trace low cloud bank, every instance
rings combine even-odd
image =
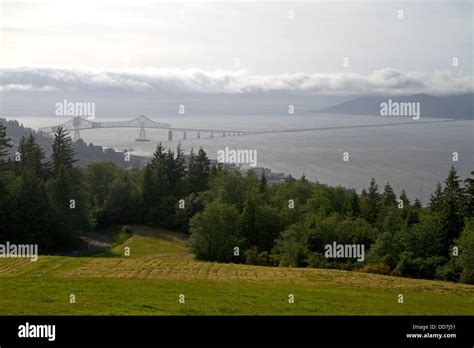
[[[228,70],[207,71],[196,69],[185,69],[163,68],[157,69],[107,70],[76,68],[21,67],[13,68],[0,68],[0,91],[79,92],[113,92],[120,91],[140,93],[148,92],[181,93],[243,93],[248,94],[266,92],[288,92],[306,94],[333,95],[397,95],[423,93],[438,95],[473,93],[473,77],[450,71],[437,71],[430,73],[402,72],[396,69],[387,68],[365,75],[352,73],[314,74],[301,73],[268,75],[253,75],[243,70],[236,71]]]

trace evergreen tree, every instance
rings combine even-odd
[[[385,205],[392,205],[392,206],[397,204],[397,197],[395,194],[395,193],[390,185],[390,184],[387,180],[387,182],[385,185],[384,190],[382,194],[382,198]]]
[[[343,209],[347,216],[348,216],[352,218],[356,218],[359,216],[360,212],[360,201],[359,197],[356,192],[349,192],[346,196],[346,198],[344,204]]]
[[[74,159],[75,153],[69,133],[60,126],[54,136],[52,147],[52,160],[51,164],[54,177],[50,183],[51,195],[60,236],[64,243],[72,243],[76,239],[79,232],[89,229],[92,225],[91,216],[88,203],[89,201],[88,192],[84,189],[81,171],[72,165],[78,161]]]
[[[164,169],[165,175],[172,190],[174,190],[176,185],[177,179],[175,171],[175,159],[174,154],[169,148],[167,154],[166,152],[165,161],[165,165]]]
[[[147,224],[154,225],[162,225],[165,218],[165,212],[169,209],[174,209],[174,204],[170,207],[164,207],[165,198],[170,194],[170,187],[163,167],[158,164],[155,168],[151,165],[147,165],[145,168],[142,187],[142,199],[143,203],[144,219]]]
[[[384,191],[382,195],[383,201],[385,205],[390,206],[396,206],[397,202],[397,198],[389,182],[387,182],[384,188]]]
[[[380,195],[378,191],[378,187],[374,178],[372,178],[367,192],[365,194],[363,191],[362,210],[362,214],[366,221],[372,224],[376,223],[379,213]]]
[[[178,144],[175,158],[170,151],[167,158],[169,175],[168,180],[175,196],[180,196],[184,194],[184,190],[181,185],[184,178],[186,174],[186,168],[184,154],[180,144]]]
[[[10,138],[7,137],[6,130],[6,126],[4,126],[0,121],[0,162],[4,162],[4,157],[7,157],[9,153],[9,148],[11,148],[12,147],[10,143]]]
[[[402,191],[399,198],[403,203],[403,207],[406,208],[404,207],[409,207],[410,205],[410,200],[409,200],[407,195],[406,194],[405,190],[402,190]]]
[[[18,152],[20,156],[19,159],[20,157],[20,174],[25,168],[25,163],[27,162],[28,152],[27,146],[26,139],[23,135],[20,139],[18,147]]]
[[[413,225],[418,223],[420,220],[419,213],[418,209],[414,209],[417,207],[413,207],[404,189],[401,193],[399,199],[399,200],[403,202],[403,208],[401,211],[401,216],[402,218],[405,223],[405,227],[407,228]]]
[[[175,175],[177,179],[176,181],[179,182],[186,174],[186,166],[184,153],[181,147],[181,146],[180,142],[177,147],[176,153],[175,164]]]
[[[198,192],[205,191],[209,186],[210,162],[204,150],[200,148],[197,155],[194,155],[193,151],[191,151],[188,168],[188,177],[187,175],[189,192]]]
[[[43,176],[43,161],[45,157],[45,152],[36,141],[35,137],[30,133],[29,137],[27,138],[22,137],[20,141],[18,151],[20,154],[20,167],[22,172],[26,170],[33,170],[37,176]]]
[[[465,181],[465,193],[464,212],[464,216],[468,218],[473,217],[474,217],[474,178],[467,178]],[[470,173],[472,177],[473,175],[474,177],[474,170]]]
[[[56,176],[59,174],[60,168],[70,171],[74,163],[78,161],[74,159],[76,153],[72,145],[72,141],[69,135],[69,132],[65,130],[61,127],[58,127],[57,131],[54,136],[54,140],[52,146],[53,153],[52,154],[52,166],[54,175]]]
[[[151,167],[155,169],[159,167],[163,168],[164,169],[165,168],[166,158],[167,156],[165,151],[165,147],[160,143],[159,143],[153,155],[151,162]]]
[[[175,221],[175,199],[172,195],[176,193],[175,190],[179,179],[182,174],[177,175],[176,168],[176,163],[180,166],[183,164],[182,153],[178,153],[178,161],[175,160],[174,153],[169,150],[166,152],[164,146],[160,143],[156,149],[150,164],[146,166],[143,179],[142,190],[142,198],[144,215],[144,219],[147,224],[165,226],[165,222]],[[177,151],[182,152],[179,146]]]
[[[442,209],[443,201],[442,203],[443,199],[442,194],[443,196],[442,188],[441,184],[438,182],[435,189],[434,193],[431,194],[430,202],[429,205],[431,212],[440,212]]]
[[[197,159],[201,173],[203,174],[203,178],[205,178],[205,185],[207,188],[209,174],[210,168],[210,161],[205,151],[201,147],[198,152]]]
[[[457,175],[457,171],[452,166],[449,173],[444,183],[445,187],[442,195],[443,199],[442,201],[441,220],[443,235],[443,245],[445,253],[449,253],[449,249],[455,239],[458,238],[463,228],[464,224],[462,213],[463,200],[463,191],[460,185],[460,181]]]
[[[414,202],[413,207],[417,209],[421,209],[422,208],[422,204],[420,200],[417,197]]]

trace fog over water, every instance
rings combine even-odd
[[[133,154],[151,156],[158,142],[175,149],[179,141],[185,151],[202,147],[212,159],[217,157],[217,151],[225,148],[257,150],[259,166],[299,177],[304,173],[309,180],[331,185],[338,185],[359,190],[368,186],[371,177],[376,178],[380,191],[388,180],[399,194],[402,188],[406,190],[410,198],[420,198],[426,203],[437,182],[444,180],[451,165],[455,165],[461,178],[465,179],[474,168],[473,149],[474,121],[441,122],[437,119],[422,118],[419,122],[434,121],[439,122],[418,124],[407,117],[354,116],[350,115],[274,116],[187,116],[163,117],[146,115],[157,122],[169,123],[173,127],[253,131],[330,127],[349,127],[344,129],[321,130],[228,137],[209,138],[207,133],[202,133],[198,140],[195,133],[187,132],[187,139],[183,141],[181,132],[174,132],[173,141],[169,142],[167,130],[147,129],[147,136],[151,141],[147,143],[139,143],[134,140],[138,137],[139,129],[113,128],[80,131],[84,141],[120,150],[132,148]],[[34,129],[55,125],[68,121],[68,117],[15,117],[19,122]],[[352,128],[348,126],[407,123],[398,126],[362,127]],[[453,152],[459,153],[459,162],[453,162]],[[343,152],[349,152],[349,161],[343,161]],[[111,119],[98,118],[94,121],[110,121]],[[132,118],[118,118],[114,120],[126,121]]]

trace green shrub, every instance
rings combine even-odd
[[[307,265],[306,261],[307,257],[307,251],[303,244],[303,240],[305,235],[305,227],[301,224],[289,226],[289,228],[282,232],[279,238],[277,239],[275,247],[273,251],[274,259],[278,262],[279,266],[288,267],[286,266],[297,267],[303,267]]]
[[[436,272],[435,279],[441,280],[452,281],[459,281],[460,275],[460,274],[462,270],[458,264],[456,263],[454,259],[451,259],[450,261],[443,265],[437,268]]]
[[[327,260],[322,253],[312,252],[314,253],[310,253],[307,259],[307,261],[308,267],[315,268],[329,268],[329,265]]]
[[[248,249],[245,252],[245,260],[246,264],[254,265],[258,264],[258,251],[256,247],[252,247],[254,248]]]
[[[435,277],[437,269],[445,264],[447,262],[446,257],[436,256],[425,258],[420,257],[412,258],[413,254],[404,252],[401,256],[396,268],[393,273],[398,276],[417,278],[428,279],[432,279]]]
[[[122,232],[126,233],[131,235],[133,232],[132,228],[130,226],[126,225],[125,224],[122,228]]]
[[[467,223],[460,237],[458,242],[459,248],[459,263],[462,268],[460,279],[463,283],[474,284],[474,219],[470,219]]]
[[[367,264],[362,267],[360,271],[362,272],[380,274],[385,275],[389,275],[391,274],[391,270],[389,266],[383,263],[377,263],[373,264]]]
[[[187,244],[198,259],[226,262],[236,261],[234,254],[234,248],[237,247],[241,248],[244,242],[240,232],[240,216],[236,208],[229,204],[214,202],[206,206],[204,210],[193,217],[190,222],[190,228],[191,234]]]
[[[257,260],[257,264],[262,266],[266,266],[270,264],[271,262],[269,254],[267,251],[262,251],[264,252],[259,253]]]

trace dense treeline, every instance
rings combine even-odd
[[[10,144],[5,131],[5,126],[0,127],[0,240],[7,240],[13,243],[27,242],[39,244],[42,251],[55,251],[74,247],[81,241],[77,238],[83,231],[120,224],[136,224],[143,223],[186,231],[189,219],[200,204],[196,197],[190,194],[207,189],[210,169],[210,162],[202,149],[196,154],[192,153],[186,160],[179,146],[176,155],[159,145],[150,164],[143,169],[135,168],[125,170],[112,163],[92,163],[84,167],[75,166],[76,154],[69,133],[59,128],[53,139],[50,159],[46,157],[45,152],[31,133],[28,138],[21,138],[17,155],[8,157]],[[180,206],[187,207],[178,211],[178,199],[184,200]]]
[[[303,176],[299,181],[291,178],[282,184],[268,185],[265,176],[257,177],[251,170],[244,174],[212,166],[203,149],[186,157],[179,146],[174,153],[159,144],[150,163],[143,168],[121,169],[113,163],[92,163],[85,167],[75,166],[75,155],[70,136],[60,128],[55,135],[50,158],[46,158],[44,150],[36,143],[34,136],[22,139],[19,149],[20,160],[7,159],[9,144],[4,127],[0,127],[0,155],[3,159],[0,176],[0,241],[38,243],[44,252],[74,247],[80,233],[91,229],[120,224],[145,224],[183,231],[190,234],[188,244],[196,257],[206,260],[280,266],[337,268],[420,278],[439,279],[474,283],[474,178],[469,178],[462,182],[453,167],[443,184],[439,184],[432,196],[428,207],[422,207],[419,201],[410,202],[405,192],[397,196],[388,182],[380,192],[375,180],[359,196],[355,191],[308,182]],[[325,256],[325,246],[334,243],[352,245],[364,245],[366,257],[360,262],[353,258],[332,258]]]
[[[257,178],[250,171],[245,175],[221,171],[211,179],[210,190],[201,194],[205,202],[203,211],[195,215],[190,222],[190,246],[199,258],[220,261],[240,261],[255,264],[303,267],[336,268],[420,278],[474,282],[474,224],[473,215],[474,179],[467,179],[463,185],[452,167],[443,186],[439,185],[431,198],[429,207],[422,208],[419,200],[411,203],[403,191],[398,198],[388,182],[381,193],[373,178],[368,188],[358,195],[353,191],[342,188],[310,183],[304,177],[299,180],[291,179],[282,184],[267,187],[264,180]],[[365,245],[365,260],[326,258],[325,246],[334,243],[347,245]],[[235,246],[246,251],[237,257],[232,252]]]

